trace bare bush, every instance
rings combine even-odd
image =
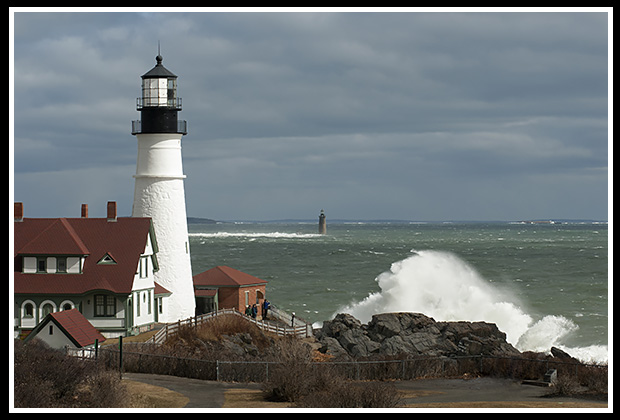
[[[108,371],[94,361],[84,360],[66,355],[62,352],[51,348],[36,340],[26,343],[16,339],[14,350],[15,354],[14,371],[14,406],[22,408],[52,407],[121,407],[125,402],[126,393],[118,374]]]
[[[313,387],[312,362],[312,354],[310,348],[299,340],[292,338],[284,338],[278,341],[272,352],[272,358],[279,363],[275,365],[270,373],[269,380],[263,383],[263,390],[267,399],[273,401],[284,401],[291,402],[295,401],[299,398],[306,392]]]
[[[390,408],[398,406],[401,401],[398,392],[392,383],[374,381],[370,382],[356,382],[339,378],[331,380],[331,386],[324,389],[317,389],[304,395],[295,402],[295,407],[308,408]]]
[[[279,340],[279,363],[270,371],[269,380],[263,383],[263,391],[266,399],[273,401],[281,401],[292,402],[299,407],[351,407],[380,408],[396,406],[400,400],[394,385],[383,382],[355,382],[347,379],[338,372],[337,366],[329,363],[313,363],[311,350],[306,344],[297,339]]]

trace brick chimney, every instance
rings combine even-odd
[[[88,218],[88,204],[82,204],[81,207],[81,218]]]
[[[22,222],[23,220],[23,203],[21,202],[14,202],[14,221],[17,222]]]
[[[107,221],[110,222],[116,222],[117,220],[117,203],[114,201],[109,201],[107,204]]]

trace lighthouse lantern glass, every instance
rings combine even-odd
[[[142,91],[143,105],[149,107],[174,107],[176,96],[176,80],[173,78],[144,78],[142,85]]]

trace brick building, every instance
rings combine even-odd
[[[193,277],[195,295],[196,299],[197,315],[208,312],[215,309],[222,309],[233,308],[243,313],[248,305],[256,304],[259,308],[265,300],[266,287],[267,281],[261,279],[227,266],[217,266],[202,273],[198,274]],[[260,317],[260,308],[258,314]]]

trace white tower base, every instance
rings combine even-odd
[[[138,142],[138,154],[132,217],[152,217],[159,251],[157,255],[160,270],[155,273],[155,281],[172,293],[163,309],[160,322],[173,322],[195,316],[195,304],[186,213],[181,148],[181,133],[145,133],[136,135]]]

